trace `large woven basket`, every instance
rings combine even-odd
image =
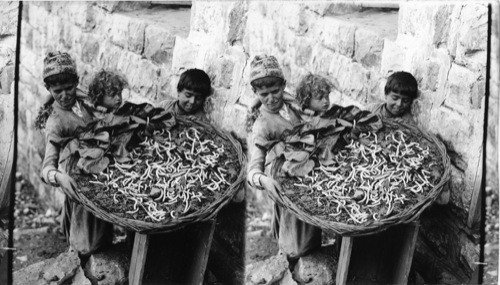
[[[160,233],[167,232],[179,229],[189,224],[199,222],[207,221],[213,219],[221,208],[227,204],[234,196],[238,190],[242,187],[245,180],[246,166],[246,157],[238,140],[233,137],[230,133],[221,130],[207,123],[187,119],[181,117],[177,117],[176,122],[182,125],[193,126],[199,126],[206,130],[210,130],[222,138],[230,142],[233,147],[233,150],[237,153],[240,166],[238,177],[220,197],[207,206],[189,214],[173,219],[169,219],[164,222],[150,222],[125,218],[110,212],[96,204],[79,191],[75,191],[76,201],[81,204],[89,211],[99,218],[107,222],[124,227],[126,229],[145,234]]]
[[[383,120],[384,125],[393,128],[407,129],[415,133],[420,133],[422,137],[435,145],[439,151],[443,165],[444,171],[438,184],[433,187],[422,200],[401,212],[381,220],[365,223],[361,225],[356,225],[344,223],[325,220],[308,213],[298,205],[291,201],[289,197],[277,191],[276,195],[269,195],[273,200],[281,206],[293,213],[296,217],[305,222],[321,228],[326,231],[346,236],[359,236],[377,233],[386,230],[388,227],[411,222],[417,219],[422,212],[435,201],[443,188],[450,178],[450,160],[446,152],[444,144],[431,134],[421,130],[414,126],[389,120]],[[279,173],[281,161],[271,169],[271,175],[276,178]]]

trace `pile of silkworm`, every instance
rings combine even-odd
[[[430,150],[428,146],[423,147],[420,143],[413,141],[399,129],[380,138],[374,133],[361,134],[360,140],[353,140],[343,149],[334,155],[335,162],[329,166],[320,165],[315,167],[310,175],[303,178],[293,178],[300,181],[293,184],[297,187],[303,187],[319,208],[330,209],[329,215],[336,220],[340,220],[342,212],[348,218],[342,222],[361,224],[371,221],[378,221],[390,215],[398,204],[402,205],[419,195],[424,195],[433,188],[438,179],[432,176],[429,170],[437,165],[430,156]],[[379,139],[384,140],[384,147],[381,146]]]
[[[132,163],[115,163],[109,166],[106,172],[99,175],[94,175],[94,179],[89,182],[95,186],[103,188],[111,193],[115,204],[128,204],[133,206],[125,213],[132,214],[143,211],[147,214],[146,218],[156,222],[161,222],[168,216],[174,219],[180,215],[188,212],[195,201],[200,202],[208,197],[202,193],[221,192],[229,187],[232,178],[228,171],[229,160],[222,161],[221,157],[223,153],[230,150],[201,134],[200,130],[190,127],[178,132],[178,137],[174,137],[170,131],[166,130],[160,132],[155,131],[153,138],[159,136],[164,139],[147,138],[130,153]]]

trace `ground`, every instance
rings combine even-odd
[[[14,240],[14,246],[16,249],[13,260],[13,271],[26,267],[39,261],[55,257],[69,248],[64,237],[61,232],[59,224],[57,220],[57,213],[51,209],[47,210],[43,209],[40,205],[36,192],[31,184],[21,176],[18,175],[16,183],[16,202],[14,215],[15,219]]]
[[[60,228],[57,219],[57,213],[51,210],[42,209],[40,205],[32,185],[19,175],[16,184],[16,196],[14,245],[17,249],[14,254],[13,269],[15,271],[42,260],[54,257],[68,249],[68,245],[60,232]],[[263,260],[277,253],[278,249],[276,242],[270,232],[270,223],[271,217],[269,209],[255,205],[250,196],[247,211],[247,218],[246,253],[245,260],[247,265],[256,262]],[[498,227],[499,223],[498,204],[498,191],[488,188],[486,202],[486,229],[485,258],[484,284],[497,284],[498,276]]]

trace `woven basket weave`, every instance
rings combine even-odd
[[[229,133],[218,129],[210,124],[178,117],[175,121],[179,124],[189,126],[197,126],[207,130],[213,131],[217,135],[222,138],[231,143],[233,149],[237,154],[240,167],[238,177],[220,197],[209,205],[187,215],[182,215],[175,219],[167,219],[163,222],[149,222],[121,217],[104,209],[92,201],[79,191],[73,191],[77,202],[81,204],[89,211],[99,218],[107,222],[124,227],[126,229],[145,234],[160,233],[167,232],[179,229],[189,224],[199,222],[207,221],[213,219],[221,208],[227,204],[234,196],[238,190],[242,187],[245,180],[246,166],[246,157],[239,142]],[[66,192],[68,190],[62,189]]]
[[[421,213],[436,200],[441,191],[450,178],[450,160],[446,152],[445,145],[433,135],[421,130],[414,126],[389,120],[383,120],[384,125],[392,128],[407,129],[414,133],[419,133],[424,138],[436,146],[440,154],[444,170],[440,180],[427,194],[422,200],[401,212],[381,220],[368,222],[361,225],[356,225],[325,220],[307,213],[298,205],[291,201],[289,197],[277,191],[276,195],[269,195],[274,201],[294,214],[301,220],[305,222],[321,228],[327,232],[331,232],[345,236],[358,236],[372,234],[382,231],[392,226],[411,222],[418,218]],[[282,161],[277,163],[272,167],[271,174],[275,179],[279,173]]]

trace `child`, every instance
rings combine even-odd
[[[77,187],[75,181],[63,170],[65,166],[59,165],[59,154],[68,138],[74,137],[89,123],[93,120],[93,113],[89,102],[77,94],[77,88],[79,79],[75,63],[68,53],[54,52],[56,53],[48,53],[44,61],[43,78],[46,87],[53,99],[44,105],[37,119],[39,126],[44,126],[47,115],[45,130],[46,138],[46,148],[42,168],[42,180],[52,186],[65,188],[68,195]],[[87,256],[102,246],[110,243],[112,236],[112,225],[98,219],[84,209],[83,206],[66,198],[63,209],[63,232],[68,239],[71,247],[76,250],[82,255]],[[52,109],[49,113],[46,109]]]
[[[411,113],[411,106],[413,102],[418,96],[418,85],[417,81],[411,73],[400,71],[392,74],[388,77],[384,90],[386,101],[385,103],[373,104],[368,106],[368,110],[376,114],[382,118],[387,118],[394,119],[401,122],[415,126],[417,125]],[[443,190],[436,200],[437,204],[443,205],[449,203],[450,191],[449,186],[445,186]]]
[[[181,74],[177,87],[178,99],[172,101],[166,100],[159,103],[157,107],[165,109],[167,111],[171,112],[175,115],[188,116],[201,120],[208,121],[203,107],[206,100],[212,93],[211,81],[208,75],[203,70],[197,69],[189,69]]]
[[[368,110],[378,115],[382,118],[388,118],[397,120],[407,124],[416,125],[416,124],[411,113],[411,105],[418,95],[418,84],[413,75],[407,72],[400,71],[391,74],[387,80],[384,91],[386,100],[384,103],[369,105]]]
[[[122,91],[127,85],[126,79],[114,72],[104,70],[100,70],[93,78],[89,86],[89,93],[88,95],[94,107],[96,117],[102,117],[106,114],[115,112],[122,104]]]
[[[251,63],[250,82],[253,92],[257,95],[261,102],[260,114],[253,126],[250,147],[250,157],[247,180],[251,186],[266,189],[272,196],[274,191],[280,191],[280,184],[271,177],[264,173],[265,157],[273,141],[279,139],[287,130],[291,130],[301,122],[300,115],[292,108],[290,103],[283,100],[283,96],[286,83],[283,73],[275,57],[265,55],[255,56]],[[321,230],[298,219],[291,213],[275,204],[274,210],[273,233],[278,239],[279,248],[286,254],[292,269],[299,258],[308,252],[321,246]]]

